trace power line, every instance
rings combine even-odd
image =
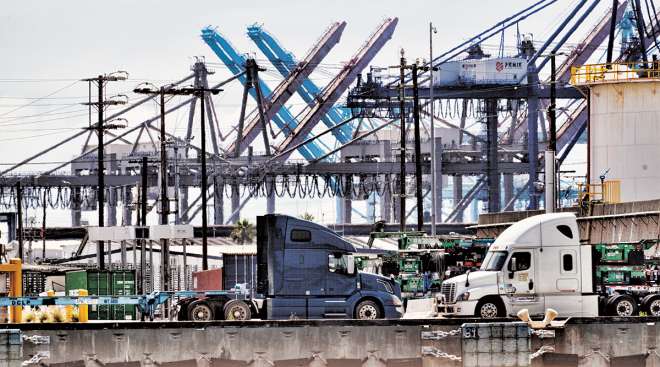
[[[28,103],[17,107],[7,112],[0,114],[0,116],[5,116],[16,111],[34,104],[36,102],[44,98],[53,96],[54,95],[70,87],[79,82],[78,80],[75,81],[63,87],[58,89],[42,98],[36,99],[31,102]]]

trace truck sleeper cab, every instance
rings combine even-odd
[[[284,215],[265,215],[257,218],[257,275],[258,281],[257,292],[265,296],[266,319],[316,318],[356,318],[361,319],[400,318],[403,312],[400,287],[391,279],[374,274],[356,271],[353,255],[356,251],[354,246],[329,229],[315,223]]]
[[[479,271],[464,274],[447,280],[443,283],[441,291],[442,295],[441,306],[450,315],[488,318],[512,316],[522,309],[528,309],[531,315],[542,314],[546,308],[554,308],[563,316],[598,316],[599,295],[594,292],[593,284],[590,246],[580,246],[576,217],[571,213],[554,213],[529,217],[514,224],[501,233],[491,246]]]
[[[207,321],[212,320],[247,320],[254,316],[264,319],[305,319],[338,318],[373,319],[386,318],[400,318],[403,313],[400,286],[393,280],[379,275],[356,271],[353,254],[356,250],[354,246],[329,229],[311,222],[284,215],[271,214],[257,217],[257,297],[252,298],[247,295],[222,295],[199,298],[189,298],[179,301],[179,320]]]

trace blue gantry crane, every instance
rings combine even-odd
[[[247,28],[248,35],[281,75],[286,78],[297,66],[298,62],[294,54],[288,51],[266,30],[259,24],[253,24]],[[317,101],[317,97],[321,94],[321,89],[312,81],[308,78],[305,78],[301,85],[296,89],[301,98],[312,108]],[[321,119],[321,120],[329,129],[350,117],[350,111],[333,105]],[[349,125],[344,125],[333,130],[333,134],[338,141],[343,144],[349,141],[352,136],[352,127]]]
[[[339,41],[346,24],[345,22],[334,22],[326,30],[310,50],[299,63],[290,67],[290,71],[278,85],[274,89],[270,96],[264,104],[264,120],[270,120],[273,115],[283,107],[286,102],[300,89],[302,84],[316,67]],[[245,125],[244,131],[239,126],[239,135],[237,139],[241,143],[238,145],[235,143],[230,146],[229,151],[235,151],[239,153],[245,150],[256,136],[261,128],[259,123],[260,119],[258,114],[254,114],[253,118],[249,119]],[[283,133],[288,136],[289,131]]]
[[[284,140],[278,147],[278,159],[283,160],[287,159],[291,152],[289,149],[300,144],[311,131],[314,127],[335,103],[373,58],[391,37],[395,29],[398,22],[398,18],[387,18],[380,24],[376,30],[334,78],[330,82],[316,98],[316,103],[306,109],[299,125]]]
[[[244,55],[239,53],[227,39],[215,29],[209,26],[203,29],[201,33],[202,38],[220,59],[234,75],[241,74],[245,69],[245,64],[247,59]],[[296,128],[298,124],[294,116],[286,107],[283,106],[273,115],[272,120],[276,126],[286,134]],[[316,159],[324,154],[323,149],[315,142],[310,143],[297,149],[303,157],[308,160]],[[263,80],[259,80],[259,86],[265,98],[269,98],[272,92],[268,85]],[[245,75],[239,77],[239,80],[244,86],[247,80]],[[249,90],[253,98],[257,98],[255,89],[253,88]]]

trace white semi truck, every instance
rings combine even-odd
[[[576,216],[571,213],[552,213],[530,217],[513,224],[499,235],[489,249],[480,269],[445,280],[441,287],[440,309],[448,316],[471,316],[490,318],[512,316],[522,309],[528,309],[531,315],[542,314],[548,307],[557,310],[561,316],[592,317],[601,315],[622,316],[636,316],[640,310],[651,316],[660,316],[660,294],[657,286],[642,285],[604,286],[596,283],[595,269],[599,262],[592,245],[580,245]]]

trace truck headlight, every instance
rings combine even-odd
[[[463,292],[457,296],[456,301],[467,301],[469,299],[470,293],[471,292]]]

